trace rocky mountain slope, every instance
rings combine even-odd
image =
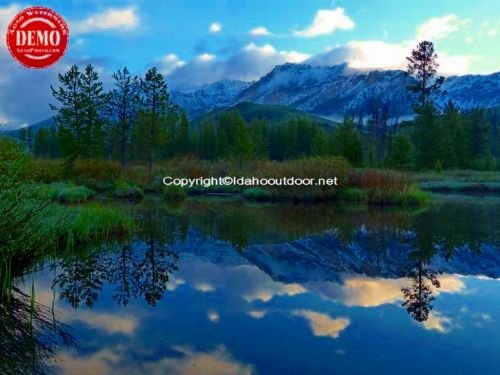
[[[412,115],[412,105],[416,100],[415,95],[409,95],[406,88],[413,80],[402,71],[396,70],[359,71],[350,68],[345,64],[330,66],[315,66],[304,64],[293,64],[287,63],[276,67],[256,82],[249,83],[238,81],[221,81],[195,89],[172,92],[172,99],[188,111],[192,119],[215,109],[231,106],[241,102],[251,102],[261,104],[286,105],[296,109],[324,117],[336,119],[341,118],[347,111],[357,116],[367,116],[374,102],[384,102],[391,118],[399,118]],[[461,108],[470,109],[475,107],[492,108],[500,105],[500,72],[487,75],[471,75],[451,77],[447,78],[442,88],[444,92],[434,97],[435,102],[440,106],[444,106],[450,99]]]

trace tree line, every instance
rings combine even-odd
[[[126,67],[112,74],[113,88],[105,92],[97,70],[90,64],[82,70],[74,64],[67,72],[58,75],[59,87],[50,87],[56,103],[50,105],[55,112],[56,128],[42,128],[35,133],[29,128],[20,130],[20,138],[35,155],[43,157],[100,158],[119,161],[123,168],[130,162],[145,162],[151,174],[153,162],[179,156],[191,155],[206,160],[229,159],[241,161],[256,159],[284,160],[304,157],[337,155],[343,157],[355,166],[388,167],[399,169],[423,169],[460,168],[489,169],[497,166],[500,149],[498,136],[496,111],[488,113],[481,109],[462,111],[451,102],[441,111],[430,101],[431,94],[439,92],[444,78],[437,75],[437,55],[431,42],[420,42],[408,58],[408,74],[414,77],[414,84],[408,87],[409,92],[417,94],[418,100],[414,105],[415,115],[414,120],[389,125],[388,103],[380,97],[372,98],[369,118],[355,120],[349,113],[341,123],[331,128],[320,126],[307,118],[294,118],[281,125],[269,125],[263,117],[246,122],[236,110],[223,112],[217,119],[206,118],[198,127],[191,124],[185,112],[171,101],[165,77],[153,67],[141,77],[133,76]]]

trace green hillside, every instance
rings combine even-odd
[[[281,105],[266,105],[247,102],[243,102],[229,108],[219,109],[211,112],[198,118],[193,120],[192,125],[195,128],[201,125],[204,120],[210,119],[215,120],[225,113],[232,110],[237,110],[247,123],[255,119],[265,119],[270,126],[274,126],[286,123],[288,120],[300,117],[306,118],[327,130],[331,130],[337,123],[333,121],[309,114],[309,113]]]

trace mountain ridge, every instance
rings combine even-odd
[[[172,99],[183,107],[192,119],[214,110],[235,105],[241,102],[251,102],[259,104],[285,105],[321,117],[339,119],[347,112],[357,116],[367,116],[374,100],[382,100],[387,107],[391,118],[402,118],[413,115],[412,105],[417,101],[416,95],[408,93],[406,87],[415,81],[402,70],[379,70],[363,71],[349,68],[347,64],[324,66],[286,63],[274,67],[271,71],[255,81],[249,82],[225,80],[187,91],[172,91]],[[490,108],[500,106],[500,71],[487,75],[475,75],[453,76],[446,78],[442,88],[443,93],[432,97],[437,106],[442,108],[451,99],[457,106],[466,110],[476,107]]]

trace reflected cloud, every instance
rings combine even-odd
[[[207,313],[207,317],[210,322],[217,323],[220,319],[220,315],[215,311],[208,311]]]
[[[411,282],[406,278],[391,279],[377,278],[372,278],[361,276],[345,276],[342,284],[333,282],[318,282],[305,284],[305,288],[310,291],[318,293],[327,299],[333,300],[349,306],[374,307],[380,306],[386,304],[395,304],[402,300],[401,288],[408,287]],[[442,283],[440,288],[432,288],[433,294],[437,296],[441,293],[462,293],[465,289],[465,285],[461,277],[457,275],[439,275],[439,281]]]
[[[211,285],[207,283],[201,283],[194,286],[194,288],[198,291],[205,293],[212,292],[216,290],[216,288]]]
[[[136,317],[129,315],[119,315],[111,313],[106,313],[88,310],[79,310],[61,309],[59,315],[61,320],[67,323],[74,322],[81,322],[95,329],[101,330],[109,334],[115,334],[119,333],[129,335],[133,334],[137,329],[139,325],[139,321]]]
[[[427,330],[435,330],[441,333],[446,333],[450,331],[452,327],[452,322],[451,318],[445,316],[436,311],[429,313],[428,319],[421,323],[423,327]]]
[[[300,316],[308,320],[310,326],[312,331],[315,336],[327,336],[333,338],[338,338],[341,332],[346,329],[350,322],[350,318],[339,318],[333,319],[328,315],[308,310],[297,310],[293,312],[293,315]]]
[[[267,313],[267,311],[263,310],[252,310],[248,312],[248,315],[256,319],[260,319],[264,317]]]
[[[255,373],[253,366],[236,361],[222,344],[211,351],[205,352],[197,351],[189,347],[172,347],[179,355],[173,358],[164,358],[154,361],[150,361],[140,365],[127,363],[122,356],[121,350],[116,348],[112,350],[107,349],[99,351],[89,356],[79,357],[74,352],[63,352],[59,357],[60,361],[56,365],[63,374],[74,375],[86,374],[99,375],[115,375],[124,374],[137,375],[141,374],[160,375],[166,374],[183,375],[218,374],[239,375],[249,375]]]

